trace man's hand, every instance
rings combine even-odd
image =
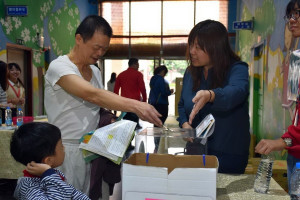
[[[138,104],[136,108],[138,110],[134,112],[138,115],[138,117],[145,121],[147,121],[156,125],[157,126],[162,127],[162,123],[159,117],[161,117],[161,114],[151,105],[147,103],[143,102],[139,102],[139,106]]]
[[[193,129],[189,123],[187,122],[186,122],[182,124],[182,128],[187,129]],[[183,140],[190,142],[193,142],[193,138],[189,138],[191,137],[187,138],[183,138]]]
[[[37,163],[33,161],[29,163],[28,163],[26,167],[26,169],[29,173],[33,175],[40,176],[47,170],[51,168],[48,164],[38,163]]]

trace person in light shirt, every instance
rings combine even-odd
[[[21,70],[20,66],[16,63],[9,63],[8,66],[9,71],[8,76],[8,89],[6,90],[7,94],[7,99],[8,103],[10,103],[14,105],[14,108],[12,108],[12,116],[15,117],[16,115],[16,107],[20,106],[24,108],[25,102],[25,92],[24,85],[20,78]]]
[[[127,112],[134,112],[142,119],[160,126],[162,125],[159,119],[160,115],[152,105],[138,101],[122,97],[103,89],[102,80],[98,68],[94,65],[98,60],[109,48],[110,39],[112,36],[112,29],[106,20],[100,16],[94,15],[90,15],[85,18],[78,27],[75,33],[75,47],[66,55],[60,56],[51,62],[45,76],[45,96],[44,101],[49,123],[56,125],[61,130],[62,136],[62,141],[65,147],[66,156],[63,165],[59,167],[73,186],[87,194],[89,190],[90,176],[90,164],[85,162],[82,153],[79,148],[79,139],[85,134],[94,130],[98,127],[100,107]]]
[[[288,150],[287,164],[288,168],[287,170],[288,186],[290,191],[290,184],[291,176],[295,168],[297,162],[300,162],[300,127],[299,118],[300,110],[299,103],[297,103],[296,106],[296,110],[294,119],[293,123],[289,126],[287,131],[278,139],[273,140],[269,139],[263,139],[257,144],[255,148],[255,152],[261,154],[268,154],[274,151],[280,151],[286,149]],[[284,18],[286,23],[288,23],[288,27],[294,37],[296,38],[300,37],[300,0],[291,0],[287,5],[285,14]],[[300,97],[298,93],[297,102],[300,101]]]

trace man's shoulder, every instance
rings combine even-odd
[[[52,61],[51,61],[50,65],[53,64],[64,62],[68,62],[69,60],[67,56],[68,55],[61,55],[63,56],[58,56],[57,58]]]

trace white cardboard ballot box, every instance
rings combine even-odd
[[[203,163],[203,156],[199,155],[181,155],[157,154],[149,154],[148,163],[146,163],[147,158],[147,154],[143,153],[134,153],[123,163],[122,178],[122,199],[125,200],[182,200],[216,200],[216,185],[218,166],[218,161],[216,157],[209,155],[205,156],[205,167]]]

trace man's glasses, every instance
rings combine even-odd
[[[285,23],[289,23],[289,22],[292,17],[293,20],[297,20],[300,16],[300,10],[295,10],[290,13],[292,14],[286,15],[284,17]]]

